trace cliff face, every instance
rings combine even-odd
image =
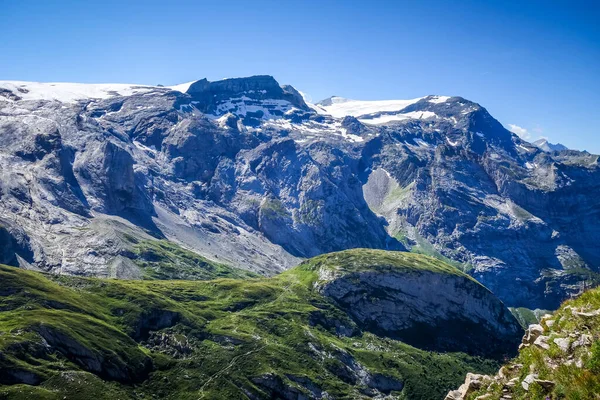
[[[488,290],[465,274],[437,268],[447,266],[436,259],[428,259],[431,270],[419,268],[423,256],[399,253],[389,253],[373,250],[361,250],[354,253],[335,253],[318,257],[310,262],[318,269],[319,277],[316,286],[322,294],[332,299],[355,320],[361,328],[382,335],[398,339],[417,347],[440,351],[459,351],[477,355],[500,358],[514,354],[522,329],[507,308]],[[414,269],[405,266],[416,265]]]
[[[481,106],[459,97],[430,96],[406,101],[363,102],[336,98],[320,105],[307,104],[293,87],[279,85],[272,77],[262,76],[211,82],[200,80],[182,89],[128,85],[91,85],[0,82],[0,224],[3,228],[2,260],[27,268],[77,275],[135,278],[143,275],[134,259],[130,237],[170,240],[212,261],[243,268],[268,276],[297,265],[303,258],[356,247],[423,252],[454,263],[496,293],[508,306],[553,309],[568,295],[580,293],[584,286],[598,281],[600,222],[599,198],[600,172],[597,156],[572,150],[545,152],[511,134]]]

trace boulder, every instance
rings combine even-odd
[[[572,313],[575,317],[576,316],[584,318],[589,318],[593,317],[600,316],[600,309],[592,311],[587,312],[583,311],[578,311],[574,309],[572,309]]]
[[[525,379],[521,382],[521,386],[522,386],[524,390],[529,391],[529,388],[532,383],[538,378],[538,375],[536,374],[530,374],[525,377]]]
[[[493,378],[487,375],[482,375],[470,373],[468,372],[464,383],[460,386],[458,390],[450,391],[446,396],[445,400],[463,400],[467,398],[470,394],[482,388],[484,385],[489,383]]]
[[[572,342],[571,347],[573,350],[581,346],[589,346],[592,344],[593,338],[591,335],[585,334],[581,334],[581,336],[579,336],[579,338]]]
[[[528,328],[523,337],[522,342],[524,344],[533,344],[538,337],[544,332],[544,328],[541,325],[537,324],[531,324]]]
[[[550,338],[548,336],[544,336],[542,335],[535,339],[534,344],[535,345],[542,349],[547,350],[550,348],[550,345],[547,343]]]
[[[561,351],[566,352],[569,350],[570,344],[570,340],[567,338],[556,338],[552,341],[560,348]]]

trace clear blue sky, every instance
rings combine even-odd
[[[281,83],[290,83],[316,100],[335,95],[358,99],[412,98],[429,94],[460,95],[483,105],[506,126],[513,124],[526,130],[533,140],[542,135],[571,147],[600,153],[600,1],[532,1],[452,0],[388,1],[310,1],[228,1],[152,1],[113,1],[0,0],[0,80],[13,80],[174,84],[204,78],[215,79],[256,74],[271,74]]]

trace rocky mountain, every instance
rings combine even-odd
[[[499,360],[515,355],[523,330],[508,310],[489,290],[452,266],[428,256],[378,250],[356,249],[316,257],[272,278],[183,281],[101,280],[27,271],[0,265],[0,398],[5,399],[171,399],[403,399],[422,400],[441,399],[447,391],[459,385],[468,371],[489,374],[499,367]],[[422,341],[434,335],[436,340]]]
[[[546,139],[540,139],[533,142],[531,143],[544,151],[549,152],[568,150],[569,149],[565,146],[559,143],[555,144],[551,143]]]
[[[510,133],[480,105],[460,97],[431,96],[400,101],[358,101],[334,97],[317,104],[308,104],[292,86],[281,86],[270,75],[210,82],[203,80],[173,87],[129,85],[93,85],[53,83],[0,82],[0,262],[36,270],[74,275],[133,278],[167,278],[175,275],[160,258],[192,251],[206,265],[237,267],[263,275],[273,275],[297,265],[302,259],[329,252],[359,247],[424,252],[453,263],[487,286],[508,306],[553,309],[565,298],[598,279],[600,223],[600,173],[598,156],[576,151],[546,152]],[[169,249],[144,260],[138,246],[156,248],[168,242]],[[210,278],[199,271],[185,256],[189,279]]]
[[[459,388],[448,393],[445,400],[482,400],[521,399],[525,400],[566,399],[597,399],[600,393],[600,289],[592,289],[576,299],[566,302],[555,313],[545,315],[539,324],[531,324],[522,339],[519,355],[506,364],[494,375],[467,374],[466,380]]]

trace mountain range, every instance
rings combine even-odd
[[[335,96],[315,104],[308,103],[299,91],[266,75],[209,82],[205,79],[172,87],[132,85],[0,82],[0,263],[43,272],[92,277],[202,279],[243,274],[276,275],[311,257],[340,250],[363,248],[421,252],[444,260],[478,280],[510,307],[554,309],[564,300],[598,281],[600,262],[600,198],[599,156],[539,142],[528,143],[507,130],[480,105],[464,98],[432,95],[409,100],[359,101]],[[181,268],[171,268],[174,259]]]

